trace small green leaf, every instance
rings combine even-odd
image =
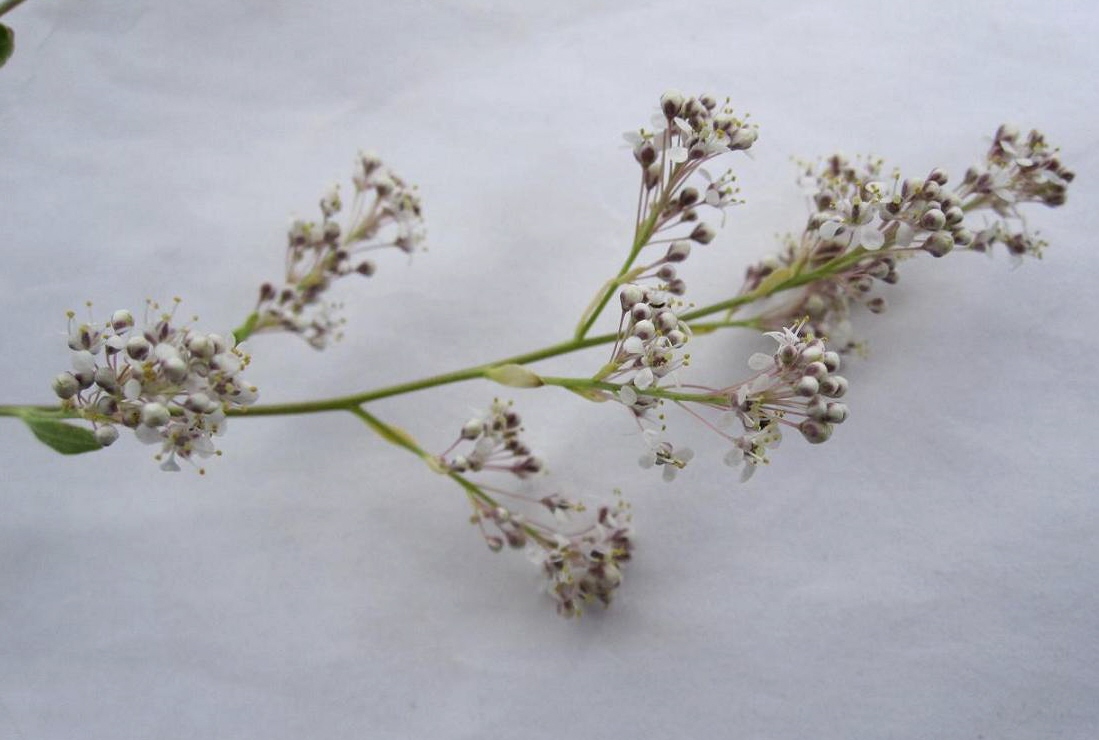
[[[484,373],[486,378],[506,386],[521,388],[532,388],[544,385],[544,381],[535,373],[522,366],[515,364],[508,364],[491,368]]]
[[[14,51],[14,31],[9,27],[0,23],[0,67],[3,67]]]
[[[58,419],[39,415],[32,412],[20,416],[38,440],[61,454],[71,455],[94,451],[102,449],[91,430],[66,423]]]

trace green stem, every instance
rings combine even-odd
[[[447,470],[436,457],[426,451],[404,430],[386,423],[360,406],[354,406],[347,409],[366,424],[373,431],[387,441],[406,450],[419,457],[435,472],[444,474],[459,485],[469,497],[478,499],[492,508],[501,508],[499,502],[482,488],[457,472]],[[526,534],[546,547],[552,547],[553,543],[546,535],[530,524],[522,524],[521,527]]]
[[[716,404],[727,407],[729,403],[728,395],[709,393],[685,393],[654,387],[643,390],[635,389],[639,396],[650,396],[668,400],[709,404]],[[622,384],[586,378],[576,378],[545,376],[539,376],[545,385],[555,386],[580,391],[600,390],[614,393],[621,389]]]
[[[662,201],[650,206],[650,214],[646,220],[639,225],[629,254],[623,263],[615,278],[608,282],[591,308],[586,311],[574,335],[574,339],[578,341],[584,339],[629,272],[641,251],[652,237],[658,219],[664,205]]]
[[[0,17],[5,15],[27,0],[6,0],[0,4]]]
[[[576,340],[568,340],[533,351],[472,367],[361,393],[310,402],[262,405],[239,411],[232,411],[229,415],[242,416],[259,416],[305,414],[325,411],[348,410],[355,406],[385,398],[452,383],[484,377],[486,372],[496,367],[510,364],[523,365],[614,341],[618,335],[607,334]]]
[[[252,312],[239,327],[231,331],[237,344],[242,343],[252,335],[255,330],[260,318],[258,312]]]
[[[311,401],[261,405],[229,412],[230,416],[247,417],[308,414],[332,411],[352,411],[361,404],[430,388],[483,377],[491,369],[507,364],[524,365],[593,347],[611,343],[619,338],[616,333],[567,340],[536,350],[462,369],[355,394]],[[865,254],[863,249],[844,255],[815,270],[794,275],[787,280],[773,285],[763,285],[755,290],[730,299],[698,308],[680,316],[686,322],[724,311],[732,311],[739,307],[829,276],[862,259]],[[728,327],[755,327],[754,318],[740,321],[722,321],[699,324],[703,332]],[[58,406],[36,406],[0,406],[0,416],[18,416],[23,409],[59,412]],[[242,325],[242,335],[247,336],[246,328],[254,322],[250,316]],[[610,391],[618,387],[611,384]],[[702,400],[692,397],[686,400]]]

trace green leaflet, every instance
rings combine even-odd
[[[102,449],[91,430],[73,425],[52,417],[44,416],[32,411],[19,415],[27,425],[38,440],[59,453],[69,455],[85,453]]]
[[[3,67],[14,51],[14,31],[9,27],[0,23],[0,67]]]

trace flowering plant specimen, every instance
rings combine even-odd
[[[201,472],[230,419],[339,410],[351,413],[379,436],[420,458],[432,472],[451,478],[469,501],[472,521],[491,550],[523,549],[537,562],[560,615],[575,616],[590,602],[610,603],[635,546],[629,507],[620,493],[611,504],[587,505],[556,490],[544,462],[524,437],[523,420],[511,399],[487,398],[484,411],[454,424],[454,440],[445,450],[428,450],[410,433],[373,413],[371,401],[466,380],[485,379],[512,388],[562,387],[611,409],[640,432],[639,462],[671,482],[685,466],[698,464],[690,447],[681,444],[682,420],[721,437],[725,460],[745,482],[766,464],[786,435],[815,445],[829,441],[848,417],[846,379],[839,374],[845,355],[861,347],[851,319],[860,305],[877,314],[886,308],[879,284],[894,285],[906,259],[1005,248],[1014,259],[1040,255],[1045,243],[1027,229],[1021,209],[1028,204],[1062,205],[1073,176],[1041,134],[1000,126],[982,163],[969,169],[955,187],[941,168],[919,178],[904,178],[875,159],[851,161],[837,155],[800,166],[813,210],[800,234],[787,238],[778,254],[748,268],[738,292],[709,303],[689,302],[686,265],[694,249],[708,248],[739,198],[734,174],[724,163],[757,144],[758,129],[713,95],[663,94],[652,124],[627,134],[640,179],[633,238],[620,269],[597,289],[570,338],[529,352],[426,378],[340,397],[277,405],[258,404],[260,390],[244,378],[253,356],[243,343],[262,333],[296,334],[316,350],[327,349],[345,320],[329,296],[337,281],[375,276],[378,249],[415,253],[426,238],[419,193],[371,154],[359,154],[351,180],[354,194],[347,209],[338,188],[321,197],[319,221],[294,221],[288,229],[284,277],[259,286],[251,312],[232,333],[210,333],[181,318],[178,298],[169,308],[150,301],[140,325],[132,312],[120,308],[102,322],[69,313],[70,366],[52,379],[59,406],[2,406],[0,415],[22,418],[39,439],[61,453],[82,453],[110,446],[126,428],[154,449],[161,468],[173,472],[188,464]],[[711,387],[693,382],[689,347],[709,334],[735,326],[764,332],[774,347],[746,358],[742,373]],[[606,361],[572,376],[545,376],[530,367],[538,361],[602,345]],[[613,330],[595,333],[601,319]]]

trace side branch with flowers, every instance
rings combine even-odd
[[[125,428],[155,448],[162,469],[172,471],[220,453],[213,440],[225,432],[228,419],[341,411],[353,414],[377,435],[417,456],[430,470],[453,480],[469,502],[472,520],[491,550],[524,549],[538,563],[559,613],[574,617],[590,602],[610,603],[634,548],[628,504],[617,491],[613,503],[591,507],[556,490],[543,460],[525,443],[523,423],[512,402],[495,398],[482,413],[456,426],[455,440],[444,451],[428,452],[412,434],[370,412],[371,401],[479,378],[514,388],[559,387],[619,410],[641,433],[640,463],[670,481],[695,458],[690,448],[672,440],[669,425],[678,417],[725,440],[725,463],[739,469],[742,482],[766,464],[787,431],[815,444],[826,442],[848,417],[841,355],[861,347],[850,320],[860,304],[875,314],[886,310],[877,283],[896,284],[904,261],[926,253],[939,259],[953,252],[989,252],[1001,244],[1014,259],[1040,255],[1045,243],[1027,229],[1021,208],[1029,204],[1062,205],[1073,176],[1037,130],[1024,135],[1002,125],[982,163],[969,169],[955,188],[941,168],[922,178],[904,178],[878,160],[850,161],[838,155],[800,166],[813,209],[801,234],[787,238],[779,254],[749,267],[738,292],[701,305],[688,304],[683,268],[695,248],[711,248],[728,209],[740,203],[733,171],[711,176],[710,167],[756,145],[758,128],[713,96],[663,95],[651,125],[627,134],[640,173],[634,234],[619,270],[598,289],[568,339],[515,356],[352,395],[286,404],[257,404],[259,390],[242,377],[253,359],[242,343],[261,333],[293,333],[319,351],[338,338],[343,320],[328,293],[341,278],[371,278],[377,270],[374,253],[391,248],[411,255],[425,239],[419,193],[372,155],[359,155],[352,178],[354,195],[346,214],[338,188],[320,199],[320,221],[295,221],[288,230],[284,279],[262,284],[252,311],[231,335],[206,334],[181,318],[178,298],[168,308],[149,302],[141,327],[131,312],[118,309],[103,323],[69,314],[70,367],[52,380],[59,406],[0,405],[0,416],[22,418],[41,442],[70,455],[108,447]],[[777,343],[772,353],[749,356],[745,375],[712,388],[691,382],[690,344],[727,327],[762,331]],[[608,347],[606,361],[573,377],[542,376],[529,367],[541,360],[599,346]],[[618,314],[612,332],[592,333],[612,305]]]

